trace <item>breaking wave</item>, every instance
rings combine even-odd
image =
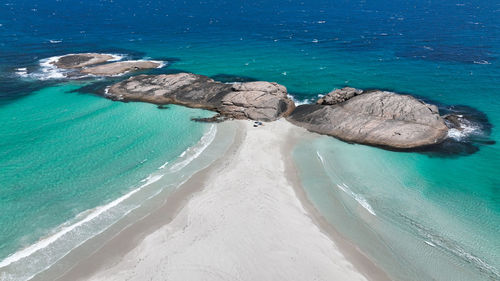
[[[203,135],[198,144],[185,150],[179,157],[179,161],[171,166],[169,172],[176,172],[180,170],[185,167],[194,160],[212,143],[215,138],[217,131],[216,125],[212,124],[209,129],[207,133]]]
[[[346,193],[351,197],[356,200],[359,204],[371,214],[375,216],[377,215],[372,207],[365,198],[361,195],[353,192],[346,184],[342,183],[343,184],[337,184],[337,187]]]

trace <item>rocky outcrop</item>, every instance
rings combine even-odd
[[[448,130],[444,120],[440,115],[436,106],[427,104],[409,95],[402,95],[385,91],[374,91],[352,95],[353,91],[348,89],[345,94],[339,95],[340,91],[331,95],[332,99],[324,100],[315,105],[301,105],[288,117],[289,121],[308,130],[322,134],[330,135],[345,141],[399,149],[410,149],[440,143],[446,138]],[[341,102],[335,102],[347,96],[352,96]]]
[[[336,104],[341,103],[353,97],[362,93],[363,92],[362,90],[349,87],[345,87],[341,89],[337,89],[331,92],[319,99],[318,98],[317,104],[328,105],[332,105]]]
[[[161,62],[153,61],[149,61],[140,60],[136,61],[123,61],[111,63],[104,64],[96,66],[88,67],[81,70],[81,73],[86,74],[91,74],[101,76],[111,76],[120,75],[132,71],[134,71],[157,68],[161,66]]]
[[[205,76],[188,73],[179,73],[166,75],[138,75],[115,84],[108,88],[106,96],[114,100],[150,102],[156,104],[177,104],[197,108],[202,108],[215,111],[226,117],[267,121],[271,121],[290,114],[295,107],[293,101],[289,98],[285,87],[276,83],[264,82],[253,82],[228,84],[215,81]]]
[[[241,119],[244,118],[255,120],[274,120],[284,113],[289,113],[294,107],[293,101],[290,100],[287,96],[287,91],[285,87],[276,83],[272,83],[259,81],[258,82],[236,83],[231,85],[231,91],[223,97],[222,101],[221,112],[230,112],[233,117]]]
[[[89,53],[82,53],[78,54],[71,54],[59,57],[50,63],[61,69],[66,69],[65,75],[69,77],[81,77],[79,76],[90,74],[98,76],[115,76],[124,74],[133,71],[143,70],[157,68],[162,66],[162,62],[157,61],[137,60],[110,62],[112,60],[116,60],[117,57],[109,54]]]
[[[66,69],[77,69],[92,65],[94,65],[107,62],[115,58],[111,55],[107,54],[91,53],[83,53],[79,54],[70,54],[62,56],[52,63],[59,68]]]

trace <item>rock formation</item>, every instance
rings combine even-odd
[[[111,76],[120,75],[132,71],[157,68],[161,66],[161,62],[155,61],[137,60],[113,62],[110,63],[111,60],[115,60],[117,58],[109,54],[89,53],[82,53],[80,54],[71,54],[60,57],[52,63],[57,67],[63,69],[71,70],[72,72],[67,73],[68,76],[78,77],[82,74],[91,74],[99,76]]]
[[[89,53],[83,53],[79,54],[71,54],[60,57],[52,63],[59,68],[66,69],[77,69],[85,67],[90,65],[94,65],[102,63],[107,62],[115,58],[111,55],[107,54]]]
[[[351,88],[332,92],[315,105],[301,105],[288,117],[289,121],[308,130],[322,134],[330,135],[345,141],[399,149],[408,149],[440,143],[447,137],[448,129],[436,106],[427,104],[409,95],[402,95],[385,91],[374,91],[362,93]]]
[[[152,61],[146,61],[140,60],[138,61],[124,61],[109,63],[104,64],[85,68],[81,70],[81,73],[86,74],[91,74],[101,76],[111,76],[123,74],[132,71],[157,68],[162,65],[160,62]]]
[[[216,111],[226,117],[267,121],[272,121],[291,113],[295,107],[293,101],[289,98],[285,87],[276,83],[264,82],[254,82],[227,84],[215,81],[205,76],[188,73],[179,73],[166,75],[138,75],[117,83],[108,88],[106,96],[114,100],[150,102],[156,104],[177,104],[197,108],[201,108]]]
[[[319,99],[318,98],[317,104],[328,105],[332,105],[340,103],[345,101],[353,97],[362,93],[363,91],[361,90],[349,87],[345,87],[343,88],[332,91],[323,97]]]

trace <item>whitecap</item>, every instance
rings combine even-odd
[[[61,43],[63,41],[61,40],[49,40],[50,43],[53,44]]]
[[[481,60],[479,61],[473,61],[474,64],[488,65],[491,64],[489,61],[485,60]]]
[[[23,67],[24,68],[16,68],[15,72],[16,74],[17,75],[21,77],[28,77],[28,75],[27,68]]]

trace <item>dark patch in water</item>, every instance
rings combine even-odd
[[[258,81],[258,80],[252,77],[242,76],[227,74],[218,74],[210,77],[216,81],[217,81],[225,83],[238,82],[249,82]]]
[[[431,61],[444,62],[453,62],[475,64],[488,64],[495,60],[495,59],[492,55],[489,47],[481,46],[476,47],[452,45],[439,45],[437,46],[418,46],[412,47],[397,53],[396,56],[409,58],[413,58]]]
[[[191,120],[195,122],[210,123],[219,123],[228,120],[228,118],[219,114],[217,114],[211,117],[207,117],[203,118],[199,117],[195,118],[191,118]]]
[[[0,96],[0,107],[8,104],[16,100],[27,96],[46,87],[50,87],[58,83],[51,81],[42,81],[30,82],[21,80],[17,78],[10,78],[0,77],[0,83],[1,87]]]
[[[104,96],[106,87],[121,80],[116,78],[114,80],[99,81],[86,85],[74,90],[70,91],[70,93],[78,93],[93,94],[101,96]]]
[[[152,59],[154,60],[158,60],[162,61],[167,62],[170,64],[171,64],[181,61],[181,59],[180,58],[170,57],[160,57]]]

